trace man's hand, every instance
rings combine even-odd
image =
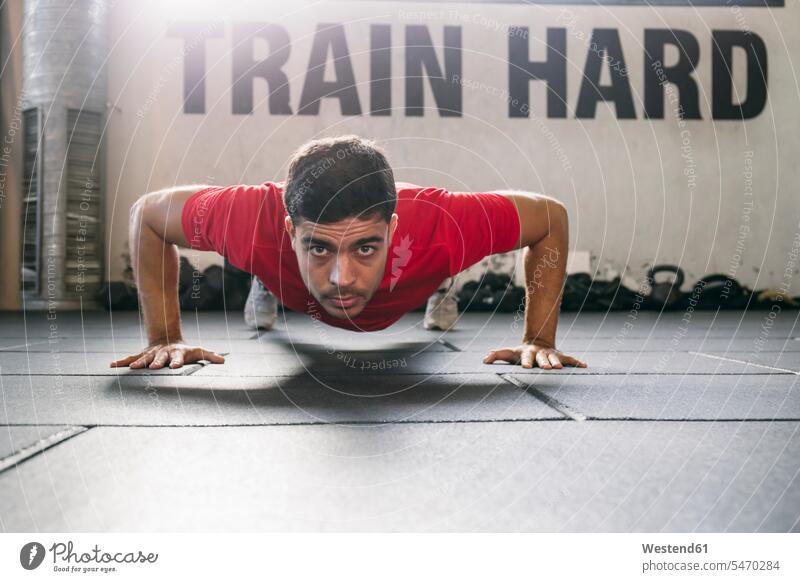
[[[150,193],[138,199],[131,209],[129,241],[133,271],[146,330],[149,347],[138,354],[111,363],[111,367],[151,368],[156,369],[169,365],[172,369],[202,359],[218,363],[224,362],[223,357],[198,347],[184,345],[181,329],[179,296],[179,257],[178,246],[187,247],[191,246],[183,233],[181,216],[186,200],[205,186],[182,186]]]
[[[535,364],[544,369],[560,369],[566,366],[572,366],[586,368],[587,364],[554,348],[542,344],[530,343],[524,343],[515,347],[505,348],[490,351],[484,358],[483,363],[490,364],[498,360],[516,364],[521,364],[523,368],[532,368]]]
[[[212,363],[221,364],[225,362],[224,357],[214,352],[208,351],[200,347],[187,345],[182,343],[170,343],[166,344],[156,344],[135,355],[111,362],[110,367],[123,367],[128,366],[133,369],[148,367],[152,369],[160,369],[167,365],[171,368],[179,368],[184,365],[202,360],[206,360]]]

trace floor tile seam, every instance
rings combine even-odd
[[[0,474],[7,470],[17,467],[42,453],[47,450],[55,447],[79,435],[89,431],[89,427],[81,425],[71,425],[63,430],[38,440],[34,443],[17,451],[6,457],[0,459]],[[12,425],[2,425],[5,426],[14,426]],[[46,426],[44,425],[35,425],[38,426]]]

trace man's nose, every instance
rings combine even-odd
[[[330,283],[342,288],[350,286],[355,283],[355,270],[349,257],[345,254],[338,254],[330,274]]]

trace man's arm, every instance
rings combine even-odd
[[[485,364],[500,360],[519,363],[529,369],[535,364],[545,369],[561,368],[565,365],[586,367],[585,363],[556,349],[556,331],[565,275],[569,241],[568,214],[563,204],[553,198],[528,192],[508,191],[496,191],[515,202],[520,220],[520,238],[515,248],[525,248],[524,260],[526,287],[525,328],[521,345],[491,351],[484,360]]]
[[[207,186],[201,185],[176,187],[147,194],[138,200],[132,207],[129,226],[129,242],[133,269],[149,343],[148,347],[140,353],[112,362],[111,367],[129,366],[133,368],[161,368],[168,364],[172,368],[180,367],[184,364],[204,359],[217,363],[224,363],[224,357],[197,347],[184,344],[181,327],[178,293],[179,285],[179,255],[177,246],[189,247],[183,231],[181,217],[185,201],[193,194]]]

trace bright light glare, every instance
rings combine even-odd
[[[251,16],[264,12],[265,1],[243,0],[169,0],[159,4],[157,10],[168,20],[192,20],[215,21],[226,20]]]

